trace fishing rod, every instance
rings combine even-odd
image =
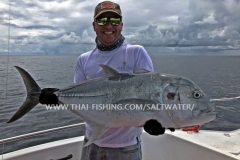
[[[8,13],[9,11],[8,20],[8,34],[7,49],[7,56],[6,71],[6,75],[5,90],[5,95],[4,100],[5,106],[7,106],[8,86],[8,78],[9,66],[8,68],[9,64],[9,60],[10,48],[10,28],[11,16],[10,18],[11,14],[10,16],[11,8],[11,0],[9,0],[9,6],[8,10],[9,8]],[[4,142],[0,148],[2,148],[3,152],[5,148]],[[0,132],[2,132],[2,129],[4,128],[0,129]],[[3,160],[3,153],[1,156]]]

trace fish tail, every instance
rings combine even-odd
[[[41,93],[41,89],[36,82],[31,76],[28,72],[21,68],[17,66],[14,67],[18,70],[18,71],[22,77],[23,80],[26,87],[27,92],[27,96],[26,99],[22,105],[18,110],[7,123],[10,123],[17,120],[23,116],[27,113],[34,107],[39,103],[39,97]]]

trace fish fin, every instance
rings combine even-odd
[[[34,107],[39,103],[39,102],[38,98],[32,97],[27,97],[24,103],[23,104],[18,110],[11,118],[11,119],[6,122],[9,123],[13,122],[17,120],[23,116],[27,113]]]
[[[18,70],[18,71],[22,77],[23,80],[27,90],[27,97],[25,101],[19,109],[12,117],[7,123],[9,123],[15,121],[23,116],[27,113],[34,107],[39,103],[39,98],[41,91],[41,89],[36,82],[31,76],[28,72],[21,68],[17,66],[14,67]]]
[[[134,74],[139,74],[148,73],[151,72],[147,70],[142,68],[134,68],[133,71]]]
[[[155,101],[147,99],[129,98],[131,99],[123,99],[112,103],[115,104],[122,104],[122,106],[123,106],[131,104],[140,106],[140,105],[144,106],[141,108],[141,112],[142,111],[150,112],[155,111],[153,107],[152,107],[153,105],[157,106],[157,103]]]
[[[92,135],[90,137],[88,141],[83,147],[85,147],[91,144],[96,140],[102,136],[107,130],[109,128],[105,127],[104,127],[100,125],[94,124],[95,125],[90,125],[93,129]]]
[[[112,76],[120,74],[117,72],[119,71],[117,71],[114,69],[108,66],[103,64],[99,64],[99,65],[103,70],[106,76]]]

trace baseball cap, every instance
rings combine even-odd
[[[121,10],[119,4],[109,1],[105,1],[100,3],[95,7],[94,18],[94,19],[96,18],[103,13],[108,12],[113,12],[117,14],[121,17],[122,17],[122,15]]]

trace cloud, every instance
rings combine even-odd
[[[209,48],[217,48],[211,46],[218,46],[217,49],[226,49],[239,48],[239,44],[240,34],[239,36],[240,27],[239,22],[235,20],[238,19],[240,14],[240,4],[233,0],[227,0],[230,4],[225,1],[218,1],[218,3],[215,1],[204,1],[189,0],[188,10],[187,10],[179,14],[178,17],[177,23],[175,23],[174,18],[172,19],[173,23],[169,27],[165,27],[165,26],[159,23],[152,24],[140,30],[136,33],[127,36],[128,40],[134,43],[138,44],[138,43],[150,46],[161,46],[182,47],[201,46],[205,46]],[[233,8],[234,12],[231,11]]]
[[[195,50],[207,51],[228,50],[240,50],[240,4],[239,0],[221,0],[217,1],[211,0],[181,0],[183,1],[176,0],[166,1],[162,0],[142,1],[137,3],[133,0],[116,0],[121,6],[123,14],[123,34],[128,42],[146,46],[163,47],[192,48]],[[8,0],[2,0],[0,3],[0,27],[1,31],[0,36],[1,38],[0,51],[6,50],[6,44],[8,36],[8,27],[10,26],[11,44],[12,49],[19,52],[46,53],[54,53],[59,54],[67,51],[73,53],[80,53],[76,50],[82,51],[86,51],[78,48],[84,44],[93,44],[88,46],[94,46],[95,33],[92,28],[93,12],[96,5],[102,1],[98,0],[87,1],[83,0],[12,0],[11,5],[10,24],[9,26]],[[169,51],[175,52],[180,49],[170,49]],[[181,49],[183,51],[186,49]]]
[[[71,32],[69,35],[69,36],[65,34],[61,37],[60,36],[60,41],[61,43],[72,44],[76,44],[80,43],[81,39],[81,37],[77,36],[76,35],[74,32]]]
[[[94,43],[94,39],[88,35],[88,31],[86,30],[84,30],[82,34],[82,39],[81,37],[76,35],[77,34],[73,32],[72,31],[69,35],[65,34],[61,37],[60,38],[60,42],[66,44],[78,44],[80,43],[85,44],[83,43],[89,44],[87,43],[92,44]]]
[[[36,37],[25,37],[27,38],[18,39],[14,40],[14,43],[17,44],[25,45],[30,44],[39,44],[42,42]]]
[[[217,22],[214,17],[213,14],[210,14],[209,16],[205,18],[201,21],[193,22],[196,24],[201,24],[199,25],[204,24],[216,24]]]

